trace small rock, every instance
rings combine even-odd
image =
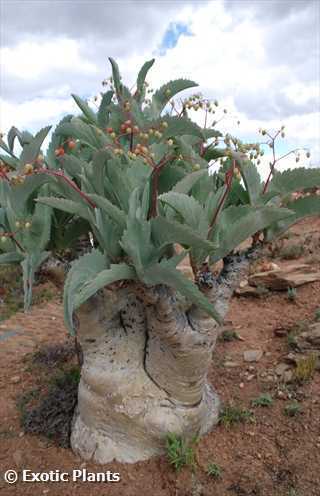
[[[284,400],[286,399],[286,396],[284,392],[280,390],[277,392],[277,398]]]
[[[274,329],[274,335],[278,337],[286,337],[288,334],[288,330],[282,327],[279,327]]]
[[[19,438],[22,438],[24,436],[24,432],[20,432],[19,434]]]
[[[275,372],[277,376],[281,376],[291,367],[287,364],[285,363],[281,363],[277,365],[275,369]]]
[[[239,385],[239,389],[240,387],[241,389],[244,388],[244,384],[242,381]]]
[[[275,380],[274,376],[270,375],[267,375],[263,380],[263,382],[273,382]]]
[[[235,362],[230,361],[226,361],[224,364],[225,367],[230,368],[234,368],[239,366],[239,364]]]
[[[284,359],[287,363],[295,365],[297,364],[297,357],[292,353],[290,353],[284,357]]]
[[[245,279],[243,280],[239,283],[239,287],[242,288],[246,287],[248,285],[248,281],[249,280]]]
[[[243,352],[244,361],[247,362],[255,362],[259,361],[262,357],[263,355],[263,351],[261,350],[247,350]]]
[[[247,381],[250,382],[253,378],[254,380],[255,375],[253,374],[249,374],[247,377]]]
[[[247,367],[247,369],[250,373],[251,372],[255,371],[255,367],[251,365]]]
[[[289,370],[285,371],[283,375],[283,379],[285,383],[290,383],[292,381],[293,377],[293,372],[292,370]]]
[[[10,382],[14,384],[16,384],[20,382],[21,380],[20,376],[13,376],[12,378],[11,376]]]

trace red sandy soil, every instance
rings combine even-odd
[[[281,327],[287,328],[302,320],[314,321],[315,312],[320,306],[320,281],[298,288],[296,301],[290,303],[285,292],[272,293],[263,298],[242,297],[233,299],[227,319],[229,325],[239,333],[242,339],[229,342],[219,341],[214,354],[209,378],[224,404],[240,405],[254,412],[254,421],[236,424],[228,428],[221,424],[197,443],[196,450],[197,466],[195,470],[185,467],[177,474],[164,456],[132,465],[113,463],[103,466],[83,462],[68,449],[59,448],[45,438],[23,433],[16,404],[17,395],[34,388],[42,374],[26,363],[26,356],[46,344],[66,342],[66,331],[64,326],[60,298],[32,309],[28,314],[19,313],[0,325],[0,336],[12,330],[23,331],[0,342],[0,419],[0,478],[7,469],[41,471],[59,470],[70,473],[79,467],[95,473],[109,471],[120,473],[121,481],[117,483],[68,482],[64,483],[20,483],[9,485],[0,479],[0,495],[7,496],[21,495],[32,496],[47,494],[51,496],[71,495],[84,496],[138,496],[142,495],[169,496],[320,496],[320,373],[316,372],[310,382],[292,389],[279,380],[270,379],[271,372],[289,351],[287,339],[274,336],[274,329]],[[294,232],[303,240],[306,234],[320,232],[320,219],[295,226]],[[267,391],[275,399],[269,408],[252,408],[251,401]],[[291,402],[290,394],[300,402],[303,413],[295,417],[284,416],[284,408]],[[265,353],[257,363],[249,364],[243,361],[243,350],[260,349]],[[216,480],[206,474],[207,465],[212,462],[221,466],[222,476]],[[234,368],[225,367],[226,360],[238,363]],[[319,268],[319,257],[312,263]]]

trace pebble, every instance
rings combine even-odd
[[[247,377],[247,381],[250,382],[253,378],[254,380],[255,375],[253,374],[249,374]]]
[[[262,357],[263,355],[263,351],[261,350],[247,350],[243,352],[244,361],[247,362],[255,362],[259,361]]]
[[[277,397],[280,399],[285,400],[286,398],[286,394],[282,391],[281,390],[277,392]]]
[[[230,368],[238,367],[239,365],[238,363],[230,361],[226,361],[224,364],[225,367]]]
[[[244,388],[244,384],[242,381],[239,385],[239,389],[240,387],[241,389]]]
[[[287,364],[285,363],[281,363],[276,366],[275,371],[276,375],[281,376],[291,367]]]
[[[274,335],[278,337],[283,337],[287,336],[288,332],[288,330],[284,328],[277,328],[275,329],[274,330]]]
[[[289,370],[285,371],[283,375],[283,379],[285,383],[290,383],[292,381],[293,377],[293,372],[292,370]]]
[[[13,376],[12,378],[11,376],[10,382],[14,384],[16,384],[20,382],[21,380],[20,376]]]

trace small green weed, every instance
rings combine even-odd
[[[226,427],[229,427],[235,423],[244,422],[249,420],[253,420],[254,416],[251,411],[241,407],[231,405],[227,405],[221,413],[219,418],[219,422]]]
[[[289,301],[295,301],[297,297],[297,290],[294,288],[289,287],[287,291],[287,297]]]
[[[272,405],[273,404],[273,400],[270,394],[266,393],[264,394],[262,394],[252,401],[251,403],[253,407],[268,407]]]
[[[320,308],[318,308],[315,312],[315,319],[316,321],[320,321]]]
[[[239,337],[236,331],[232,329],[227,329],[229,330],[224,330],[220,336],[219,340],[226,342],[230,342],[234,340],[238,340],[239,338]]]
[[[218,464],[211,462],[210,462],[207,467],[207,474],[212,477],[212,478],[217,479],[222,477],[222,469]]]
[[[301,405],[296,401],[293,401],[293,402],[287,405],[284,409],[284,414],[289,417],[294,417],[302,413],[302,409]]]
[[[176,471],[180,471],[183,466],[188,466],[194,469],[196,464],[195,459],[194,445],[196,444],[197,440],[196,438],[189,443],[179,436],[173,433],[167,434],[166,442],[167,458],[170,464],[173,465]]]

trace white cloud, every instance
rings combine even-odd
[[[90,61],[82,59],[79,49],[79,43],[74,40],[68,39],[55,39],[55,40],[44,42],[40,44],[33,41],[23,41],[13,47],[5,47],[0,50],[1,69],[7,77],[13,76],[14,78],[34,80],[55,71],[68,70],[78,67],[83,74],[90,73],[98,73],[97,68],[95,64]]]
[[[0,129],[6,131],[13,125],[22,130],[26,129],[33,132],[46,125],[55,123],[61,117],[66,113],[74,113],[78,111],[74,102],[71,98],[64,99],[52,98],[38,98],[21,103],[13,103],[0,99]]]

